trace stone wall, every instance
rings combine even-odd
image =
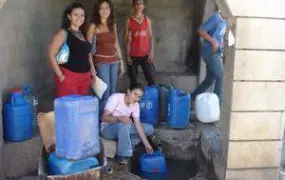
[[[199,49],[195,49],[195,51],[191,52],[191,47],[197,47],[199,42],[194,40],[197,36],[196,32],[198,23],[198,26],[202,21],[204,6],[204,1],[198,0],[156,0],[154,1],[148,1],[146,13],[152,20],[153,28],[155,39],[155,63],[157,72],[170,73],[193,73],[197,75],[199,62]],[[115,13],[116,22],[118,25],[118,31],[121,44],[123,46],[123,33],[125,21],[127,16],[131,15],[132,11],[132,0],[113,0]],[[90,12],[95,1],[93,0],[78,0],[81,2],[87,7],[89,12]],[[194,58],[192,63],[187,63],[192,58]],[[196,68],[195,70],[191,68]]]
[[[1,24],[0,33],[0,84],[1,100],[2,98],[4,103],[7,98],[7,91],[11,88],[18,87],[23,84],[30,83],[34,85],[38,95],[41,94],[46,90],[52,89],[53,85],[53,75],[48,65],[46,54],[47,45],[52,35],[60,26],[61,19],[63,10],[72,0],[9,0],[4,4],[5,1],[1,0],[0,3],[0,20]],[[0,150],[1,156],[3,156],[2,123],[0,123]],[[3,163],[3,159],[0,159],[0,178],[4,179],[4,170],[6,166]],[[8,152],[5,157],[9,156],[13,157],[15,155]],[[13,161],[22,161],[14,157]],[[32,152],[35,147],[30,147]],[[25,166],[20,167],[25,169]]]
[[[228,8],[234,17],[234,33],[236,37],[236,42],[235,47],[231,48],[228,53],[226,59],[227,64],[225,86],[225,105],[223,108],[223,117],[221,121],[221,128],[223,136],[223,150],[221,154],[220,161],[221,168],[216,170],[220,175],[220,179],[235,180],[269,180],[278,179],[285,118],[284,114],[285,106],[285,57],[285,39],[283,35],[285,28],[285,13],[281,7],[285,7],[285,2],[281,0],[265,0],[263,1],[253,0],[249,2],[244,0],[239,1],[231,0],[216,0],[220,5]]]

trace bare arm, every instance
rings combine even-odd
[[[149,42],[150,46],[149,59],[150,64],[151,63],[153,63],[154,53],[154,40],[153,36],[152,25],[151,21],[147,16],[148,26],[149,24],[148,29],[149,38],[150,44]]]
[[[90,52],[89,56],[90,70],[93,80],[95,80],[96,74],[96,72],[95,67],[93,62],[93,58]]]
[[[87,33],[86,39],[90,42],[91,42],[93,37],[95,33],[96,27],[94,23],[92,23],[89,27]],[[92,54],[90,52],[89,56],[90,70],[92,77],[94,78],[96,77],[96,73],[95,66],[94,66]],[[96,79],[92,79],[94,80]]]
[[[86,37],[89,42],[91,42],[92,39],[96,30],[96,26],[93,22],[89,27],[87,33],[87,37]]]
[[[153,151],[153,149],[148,140],[145,134],[144,128],[143,127],[139,119],[134,118],[134,120],[135,126],[139,136],[141,139],[146,149],[147,153],[152,153]]]
[[[63,44],[65,40],[66,34],[65,30],[60,30],[54,35],[48,47],[48,52],[47,50],[49,62],[54,72],[58,78],[62,81],[64,80],[64,75],[61,70],[56,60],[56,56],[58,52]]]
[[[112,113],[108,111],[104,111],[103,115],[102,116],[102,121],[108,123],[113,124],[114,123],[118,123],[118,117],[114,116],[112,116]]]
[[[113,116],[111,112],[109,111],[107,111],[105,110],[102,117],[102,121],[108,123],[112,124],[117,123],[131,124],[133,123],[132,120],[128,117],[122,116],[116,117],[118,116]]]
[[[198,33],[200,36],[201,37],[206,40],[212,44],[216,43],[215,39],[211,36],[205,31],[200,29],[198,32]]]
[[[125,51],[126,59],[128,64],[131,64],[132,60],[131,62],[130,53],[130,45],[129,32],[130,34],[129,29],[129,20],[127,19],[125,24],[124,35],[124,41]]]
[[[119,42],[117,31],[117,27],[115,23],[114,26],[114,31],[116,40],[115,43],[116,48],[118,56],[119,56],[120,62],[120,77],[123,76],[124,72],[125,74],[124,63],[122,55],[122,52],[120,47]]]
[[[115,41],[115,45],[117,52],[118,55],[120,60],[124,59],[122,58],[122,54],[121,49],[119,43],[117,31],[117,27],[115,23],[114,26],[114,31],[116,40]]]

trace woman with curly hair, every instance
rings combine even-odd
[[[96,53],[93,54],[93,61],[97,69],[98,77],[102,79],[107,85],[107,89],[104,94],[100,103],[100,114],[102,114],[104,107],[109,96],[113,94],[116,90],[118,78],[118,72],[120,66],[120,76],[124,75],[124,67],[122,55],[118,40],[117,29],[116,25],[114,22],[114,17],[113,6],[109,0],[99,0],[94,6],[90,25],[87,34],[87,40],[92,41],[95,35],[96,39]]]
[[[57,93],[57,97],[74,94],[87,95],[91,82],[91,76],[96,77],[96,72],[93,63],[90,51],[91,51],[91,44],[87,41],[83,35],[86,16],[84,8],[80,3],[74,3],[69,5],[64,12],[63,17],[62,27],[53,37],[49,45],[48,50],[48,58],[52,68],[55,74],[55,82]],[[57,54],[65,41],[68,46],[70,51],[68,61],[64,64],[59,65],[56,59]]]

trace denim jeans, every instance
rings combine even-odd
[[[222,61],[222,57],[218,53],[214,53],[210,48],[209,50],[205,50],[202,55],[203,60],[206,64],[207,67],[206,76],[205,78],[198,88],[193,92],[191,96],[192,96],[193,100],[195,100],[196,96],[199,94],[203,93],[207,90],[215,83],[214,92],[219,98],[221,104],[223,101],[223,81],[224,69]]]
[[[131,157],[133,154],[133,147],[139,143],[140,142],[140,138],[138,134],[134,124],[130,125],[128,125],[121,123],[116,123],[114,124],[110,124],[103,128],[102,133],[101,133],[103,138],[110,140],[117,140],[118,143],[117,148],[117,155],[120,156]],[[148,124],[142,123],[146,136],[149,136],[153,133],[154,129],[152,125]]]
[[[108,99],[112,94],[116,92],[117,85],[118,79],[118,71],[119,63],[109,63],[111,64],[105,63],[107,64],[100,64],[96,66],[97,74],[98,72],[98,77],[104,81],[107,85],[107,88],[100,102],[99,108],[100,113],[100,117],[103,113],[103,111],[106,103]]]

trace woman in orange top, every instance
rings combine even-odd
[[[96,52],[93,56],[93,61],[97,69],[98,77],[102,79],[107,85],[107,89],[102,98],[100,105],[100,111],[102,115],[102,113],[107,100],[116,90],[118,78],[118,72],[120,66],[120,77],[125,73],[122,55],[118,40],[116,23],[115,25],[114,20],[113,6],[109,0],[99,0],[95,5],[93,9],[93,14],[91,20],[91,24],[88,30],[87,37],[88,41],[92,41],[93,37],[96,36]]]

